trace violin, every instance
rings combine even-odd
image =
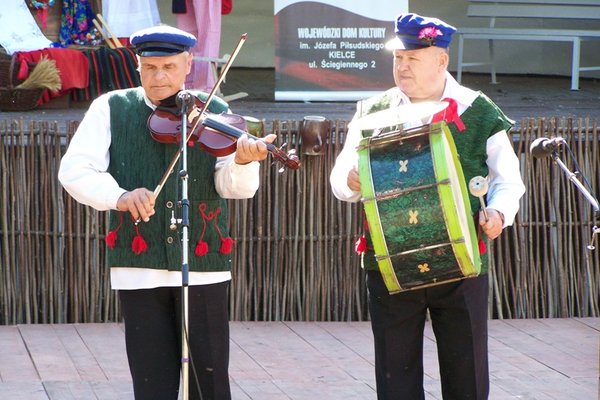
[[[202,115],[202,110],[206,108],[204,102],[194,95],[194,105],[187,116],[188,144],[192,145],[198,143],[201,149],[214,156],[220,157],[230,155],[236,151],[238,138],[245,134],[256,140],[262,140],[247,132],[246,121],[243,116],[228,113],[214,114],[206,112]],[[181,143],[182,129],[182,121],[180,108],[171,106],[176,95],[171,98],[164,100],[148,118],[147,124],[153,139],[161,143],[174,144]],[[300,165],[298,156],[292,153],[286,153],[271,143],[265,143],[268,150],[277,160],[289,169],[298,169]]]
[[[239,41],[207,98],[203,102],[195,96],[191,96],[189,92],[183,92],[180,98],[178,93],[170,98],[166,105],[161,104],[151,115],[148,120],[148,126],[154,138],[163,143],[177,143],[181,144],[184,139],[188,143],[200,143],[201,148],[216,156],[229,155],[236,151],[237,139],[243,134],[260,141],[260,139],[247,133],[245,125],[235,126],[244,118],[233,114],[215,114],[212,118],[208,117],[207,109],[217,89],[223,80],[231,64],[237,55],[247,37],[246,33],[241,36]],[[281,150],[285,144],[278,148],[271,144],[266,143],[268,149],[278,160],[291,169],[297,169],[300,165],[298,157],[291,151],[287,154]],[[182,152],[176,152],[154,191],[154,197],[158,196],[175,166]],[[183,124],[184,119],[186,123],[186,137],[182,138]],[[192,110],[183,114],[183,108]],[[176,103],[181,100],[181,107]],[[206,124],[213,124],[212,128]]]
[[[161,101],[154,111],[149,117],[147,121],[147,125],[152,138],[159,143],[174,144],[181,144],[182,126],[181,108],[176,103],[176,98],[178,94],[174,95]],[[198,141],[200,132],[197,130],[192,131],[199,116],[199,108],[194,108],[187,114],[187,129],[186,131],[189,135],[189,142],[192,144]],[[202,103],[200,99],[195,98],[194,101],[197,99],[197,106],[202,108]]]

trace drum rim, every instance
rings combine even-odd
[[[457,209],[448,204],[448,201],[441,201],[446,227],[458,265],[465,277],[476,275],[480,272],[481,261],[479,255],[473,218],[470,203],[468,200],[468,193],[463,171],[452,135],[447,126],[443,124],[439,133],[432,134],[431,147],[439,146],[449,150],[455,170],[455,181],[461,194],[462,208],[464,212],[466,228],[467,232],[460,231],[458,235],[468,232],[469,236],[459,238],[456,234],[456,225],[461,226],[459,213]],[[443,164],[434,158],[433,162],[436,173],[436,179],[443,180],[447,179],[451,181],[449,167]],[[438,191],[440,199],[451,197],[455,200],[455,193],[453,189],[450,185],[438,185]],[[438,135],[439,140],[434,139],[433,135]]]

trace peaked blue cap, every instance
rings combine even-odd
[[[411,13],[401,14],[396,18],[395,27],[395,31],[396,37],[386,44],[386,48],[390,50],[402,49],[412,50],[430,47],[434,46],[442,48],[448,48],[451,42],[452,35],[456,32],[456,28],[439,19],[426,17]]]
[[[146,28],[133,33],[130,38],[130,42],[138,55],[152,57],[168,56],[187,51],[196,44],[197,40],[195,36],[177,28],[166,25],[161,25],[154,27]]]

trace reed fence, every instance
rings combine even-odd
[[[278,172],[279,167],[263,163],[260,188],[254,199],[229,201],[231,234],[236,241],[233,264],[230,309],[232,320],[269,320],[344,321],[368,319],[364,276],[353,248],[363,222],[358,205],[341,202],[334,198],[329,188],[329,173],[346,137],[346,121],[332,121],[329,140],[322,155],[302,155],[302,168],[297,171]],[[120,311],[116,295],[111,289],[104,256],[105,246],[106,214],[78,204],[64,192],[56,178],[60,159],[79,122],[71,121],[60,127],[57,122],[22,121],[0,121],[0,324],[101,322],[120,320]],[[598,221],[590,205],[550,158],[533,160],[528,151],[530,143],[537,137],[561,136],[567,141],[581,172],[580,178],[587,177],[595,194],[600,186],[600,156],[597,120],[584,119],[525,119],[512,135],[515,149],[521,160],[522,173],[527,189],[514,225],[490,246],[490,311],[493,318],[584,317],[599,315],[598,290],[600,285],[599,250],[589,250],[592,228]],[[300,121],[273,121],[267,126],[301,154]],[[572,171],[576,170],[571,161],[563,159]]]

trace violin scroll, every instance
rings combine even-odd
[[[271,144],[274,148],[269,150],[273,156],[276,160],[280,162],[286,167],[294,170],[299,169],[301,165],[299,157],[295,153],[295,149],[291,149],[286,153],[283,149],[288,143],[284,143],[278,148]],[[283,172],[283,169],[280,169],[280,172]]]

